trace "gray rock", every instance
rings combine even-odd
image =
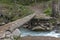
[[[14,36],[18,36],[16,37],[20,36],[21,33],[19,29],[17,29],[13,31],[12,34]]]
[[[4,38],[5,37],[5,33],[1,33],[0,36],[0,38]]]
[[[12,32],[6,31],[5,34],[6,37],[10,38],[12,34],[10,33]]]
[[[38,30],[36,31],[41,30],[45,30],[45,28],[38,26],[31,29],[34,30]]]
[[[11,32],[7,31],[4,33],[7,35],[11,34]]]
[[[2,39],[5,40],[13,40],[9,38],[4,38],[6,39]]]

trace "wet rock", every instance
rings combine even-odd
[[[52,30],[53,28],[52,24],[49,22],[52,18],[50,17],[51,18],[47,17],[49,18],[45,17],[47,18],[35,18],[30,21],[27,25],[26,27],[25,25],[25,29],[27,26],[28,29],[35,30],[44,30],[44,31],[48,30]],[[29,25],[31,26],[28,26]]]
[[[54,30],[57,30],[54,32],[59,33],[60,33],[60,26],[56,26],[58,27]]]
[[[53,26],[49,24],[42,24],[39,26],[33,27],[32,30],[44,30],[45,31],[52,30],[54,26]]]
[[[30,25],[27,24],[24,24],[23,27],[26,28]]]
[[[56,33],[60,33],[60,22],[58,22],[55,28],[56,32],[55,30]]]
[[[17,37],[21,35],[21,33],[19,29],[17,29],[13,31],[12,34],[12,35]]]
[[[38,27],[33,27],[32,30],[44,30],[46,29],[40,26],[36,26]]]

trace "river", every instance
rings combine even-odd
[[[41,31],[38,32],[29,30],[21,27],[20,29],[21,33],[21,37],[30,36],[47,36],[59,38],[60,37],[60,33],[55,33],[55,31],[53,31],[47,32],[49,31],[45,32],[39,32]]]

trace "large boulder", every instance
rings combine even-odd
[[[8,31],[5,32],[5,37],[8,38],[10,38],[12,35],[12,33]]]
[[[21,35],[21,33],[19,29],[17,29],[12,32],[12,36],[16,36],[17,37]]]

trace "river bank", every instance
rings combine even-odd
[[[21,40],[60,40],[60,38],[50,37],[45,37],[37,36],[39,37],[33,36],[34,37],[29,36],[27,37],[22,37]]]

